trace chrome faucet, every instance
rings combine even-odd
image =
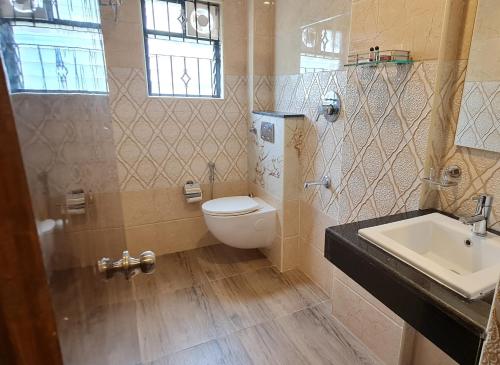
[[[316,186],[320,185],[323,186],[328,189],[330,186],[330,180],[329,176],[324,176],[318,181],[306,181],[304,184],[304,189],[306,189],[310,187],[311,186]]]
[[[471,230],[474,235],[481,236],[486,236],[487,232],[487,222],[490,214],[493,197],[485,194],[480,195],[471,199],[477,202],[476,210],[474,215],[467,217],[460,217],[459,221],[463,223],[471,226]]]

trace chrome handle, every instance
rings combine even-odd
[[[97,261],[97,268],[99,272],[104,274],[107,279],[112,278],[116,272],[120,272],[124,274],[126,279],[129,280],[140,272],[148,274],[153,273],[155,268],[156,258],[154,252],[148,251],[143,252],[138,259],[131,256],[128,251],[123,251],[121,259],[114,261],[109,258],[105,257]]]

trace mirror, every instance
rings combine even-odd
[[[476,16],[469,57],[469,61],[465,80],[458,125],[455,138],[456,145],[492,151],[500,152],[500,21],[500,3],[496,0],[479,0]]]

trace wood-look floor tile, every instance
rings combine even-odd
[[[253,363],[257,365],[302,365],[308,363],[296,347],[290,340],[282,328],[278,326],[276,322],[271,321],[265,323],[244,329],[233,334],[240,340]]]
[[[174,292],[161,294],[141,300],[137,302],[137,327],[141,351],[141,357],[143,361],[152,361],[171,353],[176,352],[225,335],[230,331],[230,323],[211,287],[206,284],[200,286],[178,290]]]
[[[265,268],[259,270],[211,282],[210,283],[214,290],[227,315],[230,319],[235,329],[241,329],[288,314],[319,303],[327,299],[326,295],[304,275],[296,270],[282,274],[273,268]]]
[[[132,282],[126,280],[120,275],[108,280],[104,279],[102,275],[96,273],[94,267],[86,267],[84,268],[77,268],[53,273],[50,285],[53,299],[53,303],[56,313],[64,313],[65,316],[75,311],[88,310],[103,306],[134,301]]]
[[[220,244],[204,247],[197,250],[199,262],[209,280],[216,280],[236,275],[266,267],[270,267],[272,264],[261,252],[256,249],[243,250]]]
[[[213,288],[227,316],[231,321],[234,330],[236,330],[252,326],[259,323],[273,319],[273,314],[268,306],[261,296],[257,293],[248,280],[244,275],[238,275],[227,278],[211,282],[210,284]]]
[[[331,316],[331,302],[327,302],[315,307],[307,308],[276,320],[277,324],[297,349],[307,360],[307,364],[326,364],[371,365],[379,364],[377,361],[358,340],[345,330],[341,324]]]
[[[87,310],[83,313],[64,318],[62,321],[58,321],[58,333],[65,365],[133,365],[140,362],[140,348],[137,334],[136,307],[134,302],[97,307]]]
[[[236,336],[228,336],[220,339],[210,341],[193,347],[176,353],[148,364],[149,365],[236,365],[254,365],[247,353],[245,349]]]
[[[277,316],[288,314],[310,306],[316,305],[328,299],[327,295],[303,273],[297,270],[291,270],[281,274],[276,268],[267,268],[249,273],[244,275],[258,294]]]
[[[165,255],[157,257],[155,271],[149,275],[139,275],[133,278],[133,282],[135,289],[136,298],[139,299],[167,292],[171,292],[182,289],[200,285],[208,280],[205,275],[198,261],[198,255],[196,250],[192,250]]]

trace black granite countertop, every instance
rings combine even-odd
[[[328,236],[350,246],[367,257],[373,265],[392,273],[398,281],[425,301],[430,302],[472,332],[484,339],[493,295],[492,293],[480,299],[468,300],[442,285],[368,241],[358,236],[358,229],[379,225],[432,213],[437,211],[432,209],[415,211],[379,218],[347,224],[329,227],[326,232],[327,239],[325,245],[325,257],[336,254],[329,249]]]
[[[274,111],[254,111],[251,113],[256,114],[268,116],[283,118],[296,118],[303,117],[306,115],[302,114],[293,113]]]

